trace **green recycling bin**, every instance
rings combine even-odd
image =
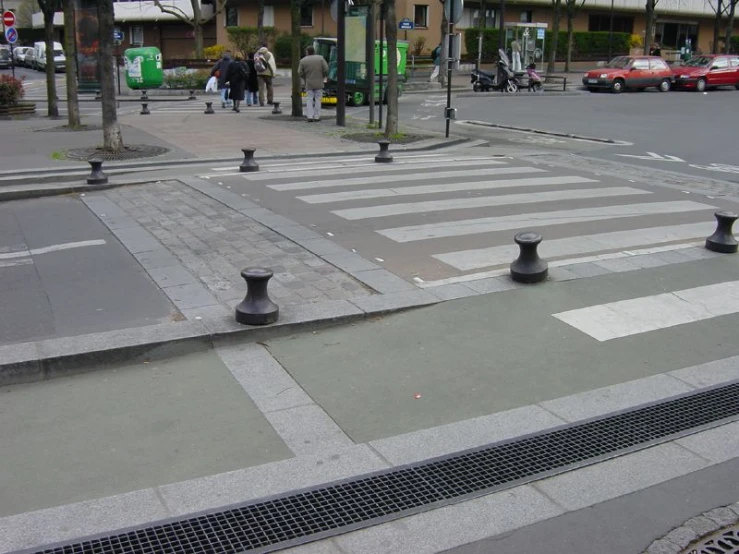
[[[141,47],[128,49],[124,53],[126,82],[128,87],[135,90],[140,89],[149,89],[158,88],[162,85],[164,76],[162,65],[162,58],[160,50],[155,47]]]

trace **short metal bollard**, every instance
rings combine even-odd
[[[142,115],[146,115],[150,114],[150,110],[148,108],[148,103],[142,103],[142,109],[140,113]]]
[[[717,220],[717,227],[715,232],[706,239],[705,245],[706,249],[716,252],[723,253],[736,253],[738,249],[738,244],[733,234],[732,228],[734,223],[739,217],[737,214],[725,211],[719,211],[714,214]]]
[[[206,109],[204,113],[207,114],[213,114],[215,113],[212,107],[213,102],[206,102]]]
[[[101,100],[102,99],[101,92],[100,90],[96,90],[95,98],[93,99],[97,100]]]
[[[273,109],[271,113],[276,115],[281,114],[282,114],[282,110],[280,108],[280,102],[274,102],[273,105]]]
[[[244,159],[242,163],[239,167],[240,172],[253,172],[259,170],[259,166],[256,162],[254,158],[254,153],[257,148],[242,148],[242,152],[244,153]]]
[[[144,101],[148,101],[149,99],[146,90],[142,90],[142,95],[140,99],[140,100]]]
[[[537,249],[542,240],[542,236],[534,232],[522,232],[515,235],[514,240],[519,246],[520,250],[519,257],[511,264],[510,269],[511,278],[516,282],[525,283],[537,283],[545,280],[548,275],[548,263],[539,257]]]
[[[241,271],[241,275],[247,282],[247,293],[245,299],[235,307],[235,318],[237,322],[246,325],[265,325],[277,322],[279,314],[279,308],[269,297],[267,290],[268,281],[274,275],[271,270],[264,268],[249,268]]]
[[[197,99],[195,95],[195,90],[190,90],[188,100],[195,100]]]
[[[389,153],[389,149],[390,141],[386,139],[378,140],[378,142],[380,149],[379,153],[375,157],[375,162],[382,163],[388,163],[393,161],[393,156]]]
[[[103,160],[99,159],[91,159],[87,161],[91,167],[91,172],[90,176],[86,179],[87,184],[95,185],[108,184],[108,179],[102,170]]]

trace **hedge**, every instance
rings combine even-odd
[[[291,34],[283,34],[278,36],[275,42],[274,53],[276,58],[286,63],[291,63],[292,57],[292,38]],[[305,48],[313,43],[313,37],[305,33],[301,33],[302,44],[301,47],[301,58],[304,53]]]
[[[739,53],[739,35],[732,35],[730,42],[730,49],[731,53]]]
[[[607,55],[609,48],[609,32],[577,32],[573,32],[573,59]],[[482,59],[490,59],[497,56],[499,31],[495,29],[483,29],[483,38]],[[617,33],[613,32],[611,50],[613,56],[628,53],[630,37],[629,33]],[[465,34],[465,44],[468,55],[476,58],[478,53],[478,43],[479,29],[466,29]],[[556,59],[562,61],[566,59],[567,45],[567,31],[560,31],[558,42]],[[551,41],[554,34],[550,31],[546,31],[544,40],[545,52],[549,52]]]

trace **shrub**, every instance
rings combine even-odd
[[[216,44],[212,46],[206,47],[203,51],[205,58],[214,60],[221,58],[222,55],[226,48],[225,46]]]
[[[232,44],[233,44],[236,51],[246,59],[248,53],[256,51],[261,45],[257,27],[227,27],[226,31]],[[268,44],[273,42],[276,34],[275,27],[263,27],[263,32],[265,40]]]
[[[643,38],[639,35],[635,34],[631,34],[629,38],[629,48],[639,48],[643,46]]]
[[[739,36],[736,36],[736,35],[731,37],[730,44],[730,52],[733,53],[738,53],[739,51]]]
[[[210,72],[203,70],[188,70],[183,67],[179,67],[164,76],[164,87],[171,89],[198,90],[204,90],[207,83],[210,77]]]
[[[283,60],[286,62],[291,62],[292,58],[292,36],[289,34],[283,34],[278,36],[275,42],[274,52],[275,56],[278,60]],[[313,37],[305,33],[301,33],[301,56],[307,46],[313,44]]]
[[[421,56],[425,47],[426,43],[426,36],[420,35],[413,41],[412,46],[412,51],[415,56]]]
[[[24,96],[25,92],[23,88],[22,79],[17,79],[7,75],[0,75],[0,105],[7,106],[16,105]]]

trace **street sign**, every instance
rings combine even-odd
[[[414,28],[414,23],[408,18],[404,18],[399,21],[398,26],[400,30],[413,30]]]
[[[449,20],[451,5],[453,2],[454,6],[454,17],[452,23],[457,24],[461,19],[463,12],[463,0],[444,0],[444,13],[447,20]]]
[[[123,32],[117,29],[115,31],[114,29],[113,36],[114,40],[119,42],[123,40]]]
[[[5,37],[8,43],[12,45],[16,43],[18,39],[18,33],[15,27],[7,27],[5,31]]]
[[[3,14],[3,23],[5,27],[12,27],[15,25],[16,19],[14,13],[11,11],[4,11]]]
[[[537,28],[537,39],[544,39],[545,37],[545,29],[543,29],[539,28],[538,30]]]

